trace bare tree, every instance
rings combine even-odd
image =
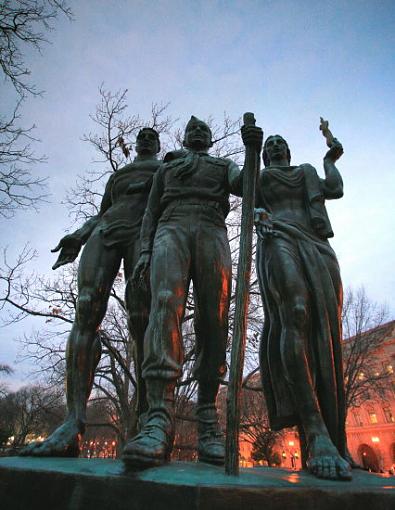
[[[20,119],[20,110],[22,99],[19,99],[13,111],[8,118],[0,114],[0,216],[7,218],[12,217],[18,209],[37,208],[37,204],[41,202],[46,196],[45,189],[46,179],[34,176],[31,168],[35,164],[45,161],[45,157],[35,155],[31,144],[36,141],[32,134],[35,126],[25,129],[17,125]]]
[[[53,29],[54,23],[59,14],[63,14],[71,20],[71,11],[67,4],[64,0],[4,0],[0,5],[0,69],[5,81],[9,82],[18,95],[18,99],[10,113],[0,112],[0,217],[9,218],[13,216],[17,210],[32,208],[36,209],[38,205],[46,196],[46,179],[34,175],[32,169],[33,165],[45,161],[45,157],[35,155],[33,145],[37,140],[33,135],[35,126],[21,127],[21,106],[27,95],[38,95],[42,93],[29,80],[31,72],[25,61],[25,52],[29,47],[41,52],[42,45],[48,42],[46,34]]]
[[[49,428],[53,427],[60,422],[64,411],[64,406],[62,397],[62,393],[55,389],[41,386],[27,386],[7,395],[0,400],[0,414],[1,420],[0,429],[8,431],[13,438],[13,447],[18,447],[24,445],[27,434],[46,434]]]
[[[356,292],[351,289],[346,290],[342,316],[344,341],[343,346],[343,356],[345,383],[346,409],[360,405],[365,401],[376,397],[385,399],[388,389],[388,382],[391,375],[387,368],[383,366],[378,352],[384,339],[388,333],[384,323],[388,316],[386,307],[378,304],[369,299],[364,288],[360,287]]]
[[[35,86],[29,83],[28,78],[31,73],[26,63],[24,54],[27,49],[31,47],[40,52],[43,44],[48,42],[46,33],[51,30],[59,14],[64,14],[71,20],[72,13],[65,0],[3,0],[0,5],[0,66],[5,78],[11,82],[17,92],[23,97],[26,93],[39,94]]]

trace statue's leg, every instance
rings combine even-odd
[[[281,330],[280,349],[284,370],[300,421],[305,432],[308,451],[307,467],[316,477],[334,479],[351,479],[350,466],[341,456],[331,439],[325,424],[314,387],[314,375],[312,371],[309,349],[309,333],[312,317],[310,298],[308,290],[308,283],[304,278],[302,265],[298,255],[296,247],[280,240],[272,240],[271,257],[269,267],[271,292],[277,303],[281,322]]]
[[[347,443],[346,427],[345,423],[346,419],[346,407],[344,386],[343,373],[343,361],[341,339],[342,341],[342,323],[341,318],[343,303],[343,288],[338,263],[335,257],[327,255],[323,255],[327,267],[330,274],[337,305],[337,322],[333,321],[332,328],[334,340],[334,359],[336,367],[337,377],[338,400],[339,430],[339,451],[353,469],[362,468],[353,458],[348,448]]]
[[[142,376],[142,366],[144,354],[144,337],[148,324],[151,297],[149,281],[145,287],[132,284],[131,277],[135,266],[138,260],[140,251],[140,243],[137,238],[136,241],[130,246],[124,259],[124,265],[126,285],[125,299],[128,316],[128,325],[132,343],[134,367],[137,387],[136,404],[136,411],[140,428],[145,419],[148,407],[145,382]],[[132,429],[129,433],[129,437],[132,437],[137,431]]]
[[[47,456],[79,456],[79,443],[86,426],[86,412],[87,402],[92,388],[95,370],[100,358],[101,349],[100,342],[96,332],[105,314],[111,287],[120,265],[120,256],[116,249],[110,249],[103,246],[100,235],[94,235],[88,240],[81,257],[78,273],[78,298],[75,319],[68,339],[66,353],[66,386],[68,414],[64,423],[57,429],[42,443],[34,443],[23,450],[22,455]]]
[[[224,463],[225,451],[224,447],[223,434],[219,426],[216,405],[216,399],[219,389],[220,379],[225,375],[226,367],[226,347],[228,335],[228,314],[231,290],[231,256],[226,232],[223,228],[210,225],[205,228],[203,224],[196,239],[194,255],[193,272],[195,303],[197,310],[195,322],[196,342],[196,359],[195,375],[199,383],[197,415],[198,421],[198,450],[199,460],[220,465]]]
[[[127,466],[136,467],[145,467],[160,465],[169,460],[174,438],[174,394],[175,382],[182,372],[183,350],[181,328],[189,282],[189,271],[190,261],[188,232],[189,222],[183,227],[182,223],[160,225],[156,234],[151,263],[151,308],[148,327],[145,335],[144,346],[143,376],[146,384],[148,407],[147,418],[139,434],[126,444],[123,454],[123,459]]]

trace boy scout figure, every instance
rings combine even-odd
[[[206,152],[212,145],[212,132],[204,122],[192,116],[186,127],[184,145],[187,150],[168,154],[163,165],[155,175],[141,231],[141,255],[134,273],[135,283],[143,277],[149,266],[152,298],[149,323],[144,342],[143,376],[145,380],[149,407],[145,424],[139,434],[126,445],[123,454],[125,464],[144,467],[160,465],[169,460],[174,438],[174,395],[175,385],[182,372],[183,349],[181,328],[190,281],[193,281],[195,302],[196,362],[194,374],[199,383],[197,408],[198,428],[198,460],[219,465],[224,463],[224,448],[223,435],[218,424],[216,400],[220,382],[226,371],[226,348],[228,333],[228,314],[231,291],[231,257],[225,222],[229,209],[229,194],[242,195],[242,173],[234,162],[228,159],[213,157]],[[262,131],[252,126],[243,132],[243,144],[253,144],[259,151],[262,143]]]

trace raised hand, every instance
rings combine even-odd
[[[52,252],[56,252],[60,250],[60,253],[57,260],[52,267],[53,271],[54,270],[61,266],[66,264],[71,263],[76,259],[82,246],[82,242],[80,238],[73,235],[74,234],[70,234],[63,237],[55,248],[50,251]]]
[[[241,133],[244,146],[253,146],[259,153],[262,147],[263,139],[263,132],[261,128],[253,125],[243,125],[241,128]]]

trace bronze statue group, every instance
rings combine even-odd
[[[137,135],[135,160],[113,174],[107,184],[99,213],[75,232],[64,237],[54,251],[61,251],[54,268],[75,260],[84,244],[78,272],[79,295],[75,319],[67,344],[67,418],[43,443],[34,443],[25,448],[23,455],[42,456],[78,456],[80,440],[86,425],[86,408],[101,350],[96,332],[105,314],[111,288],[123,259],[126,283],[126,298],[129,326],[134,342],[140,430],[125,446],[122,457],[126,467],[136,469],[162,465],[169,460],[174,440],[174,390],[182,371],[183,357],[182,324],[189,285],[192,280],[196,310],[195,321],[196,362],[194,376],[197,382],[198,461],[224,465],[225,452],[223,432],[219,426],[216,403],[220,382],[226,372],[226,351],[232,270],[230,251],[225,220],[228,213],[230,193],[243,197],[243,171],[232,160],[210,156],[212,135],[208,124],[192,116],[185,129],[184,149],[168,153],[162,162],[157,157],[160,147],[158,132],[146,127]],[[351,480],[351,460],[347,450],[345,430],[345,410],[341,346],[342,285],[337,259],[327,239],[333,236],[324,200],[339,198],[343,195],[343,183],[335,164],[343,151],[341,144],[332,137],[327,125],[322,126],[329,148],[324,158],[325,179],[309,164],[291,166],[291,154],[286,141],[279,134],[267,138],[262,149],[263,133],[259,127],[248,125],[241,130],[244,145],[264,159],[264,168],[258,173],[256,199],[256,228],[258,240],[256,264],[264,310],[264,320],[260,353],[262,382],[272,430],[297,426],[306,455],[306,467],[314,476],[329,479]],[[148,280],[150,289],[144,290],[143,282]]]

